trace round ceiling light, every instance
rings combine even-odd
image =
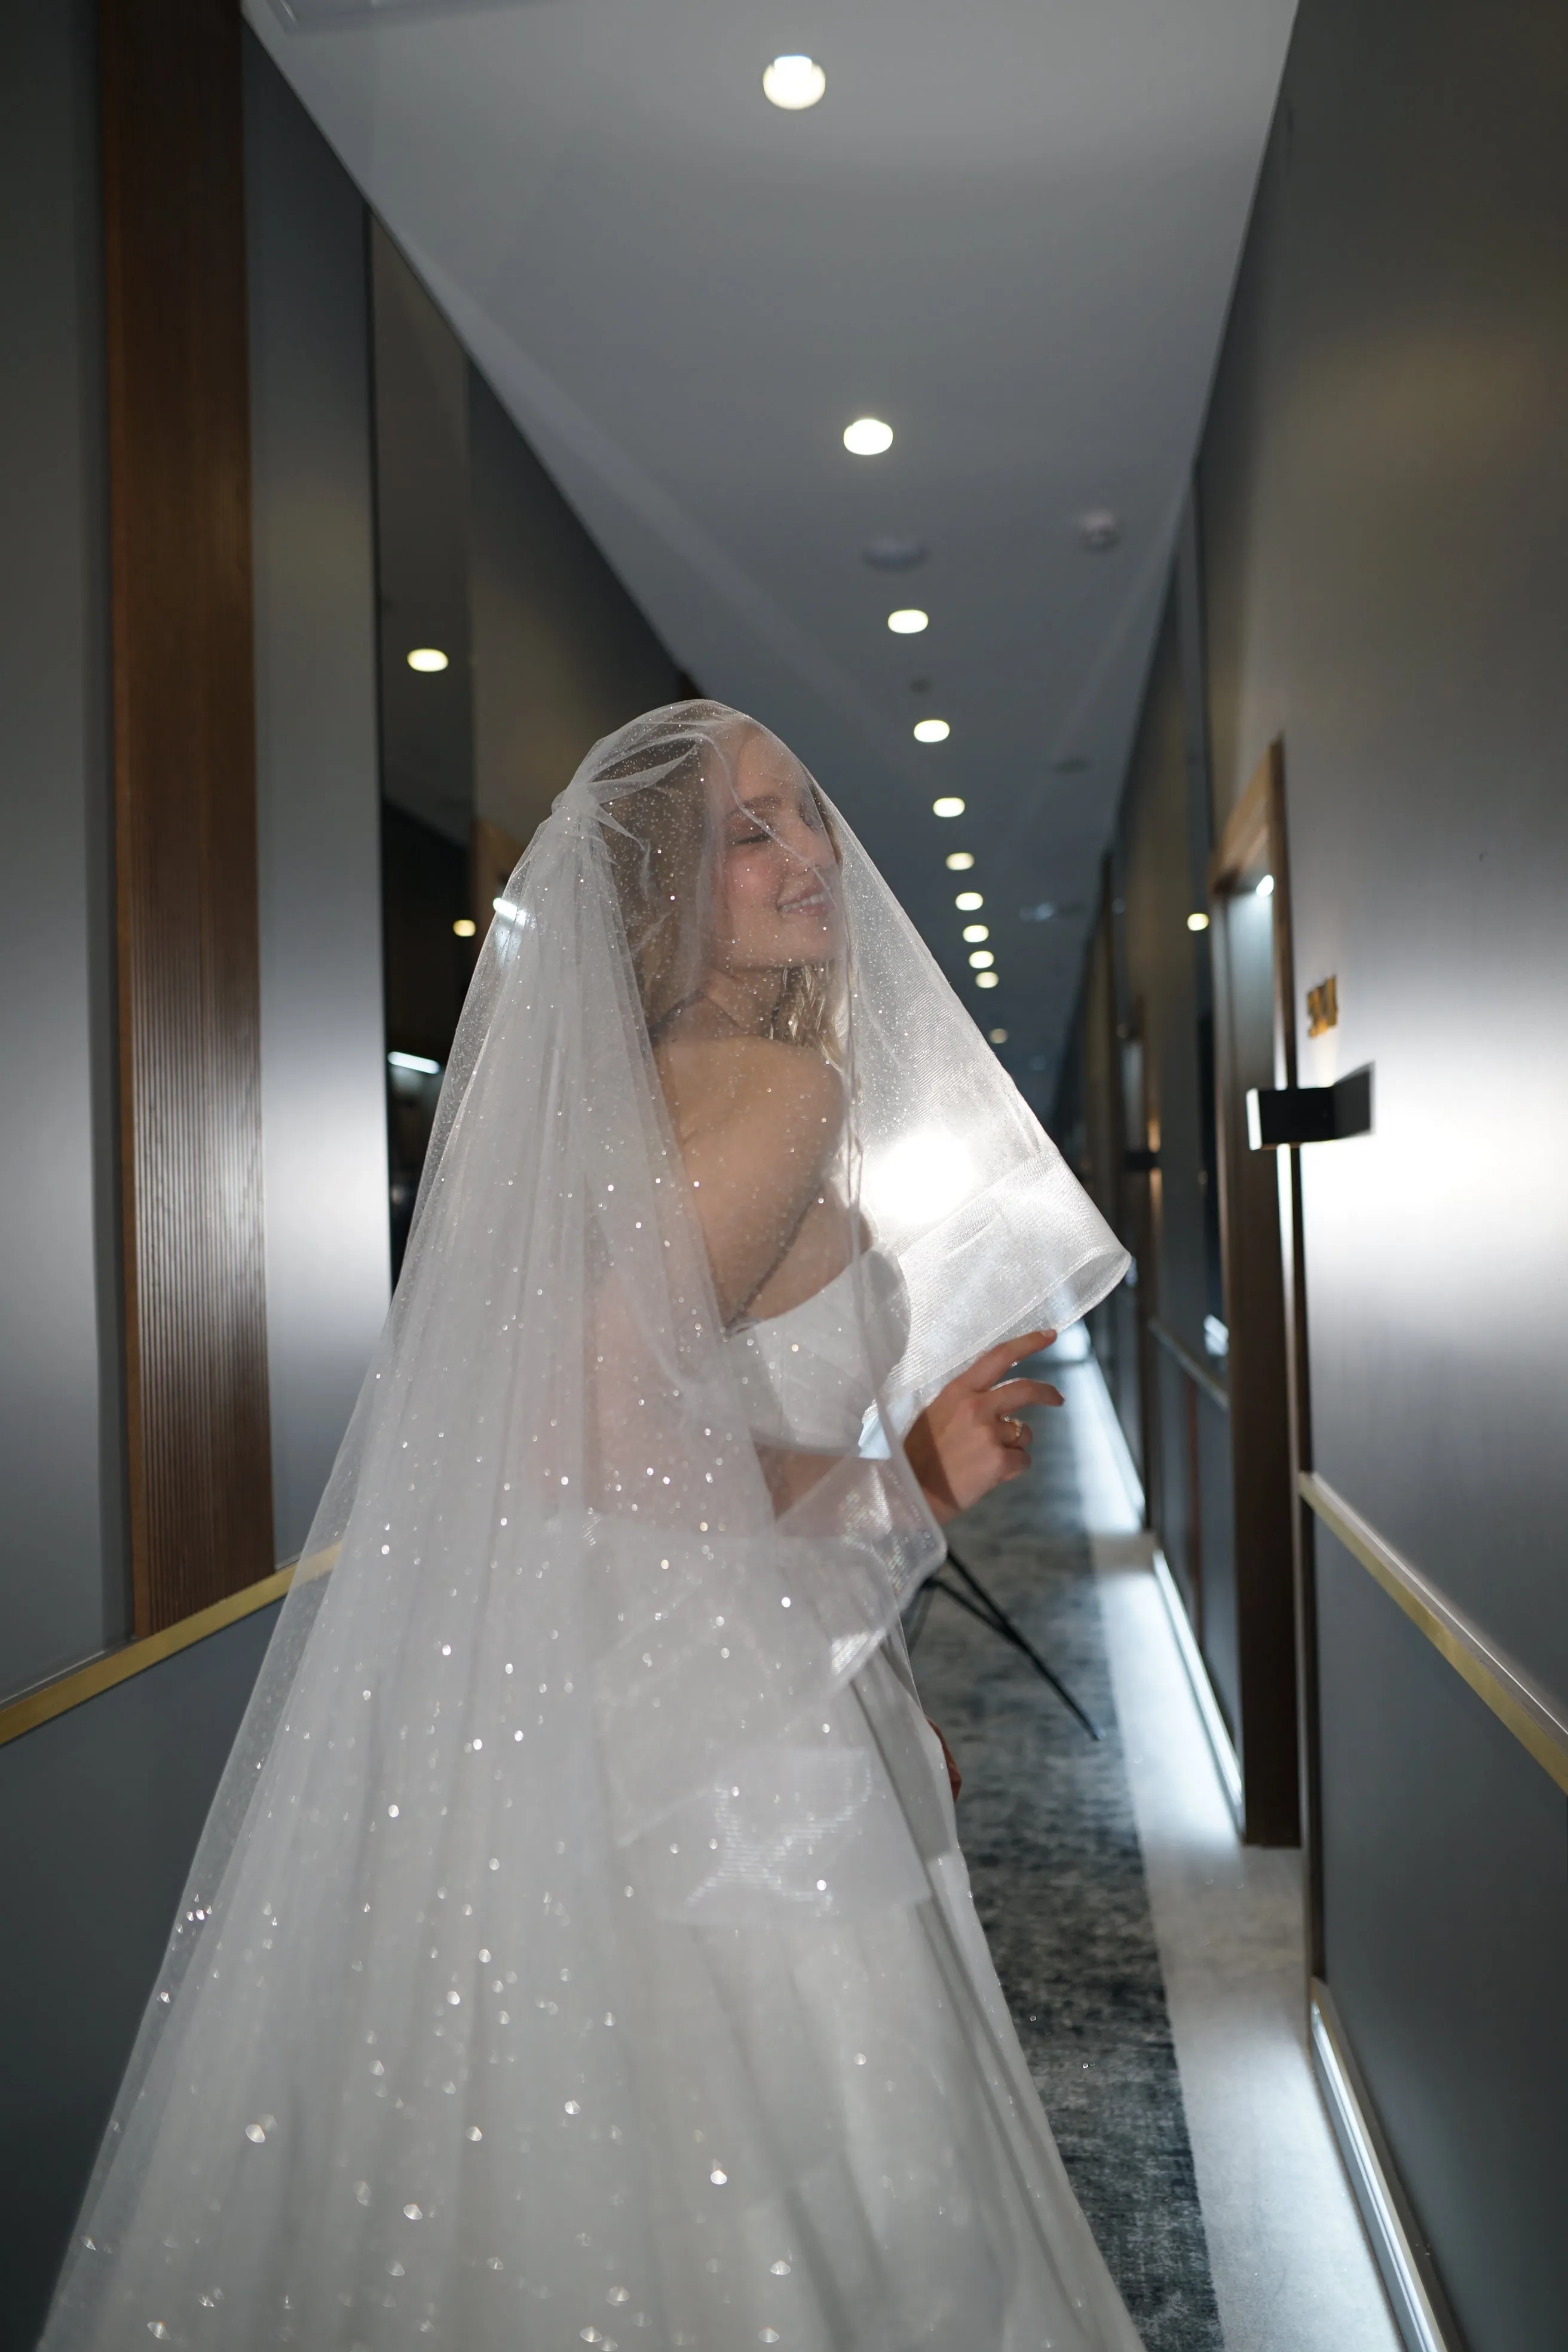
[[[921,719],[916,723],[912,730],[915,740],[922,743],[937,743],[946,740],[952,732],[948,721],[935,718]]]
[[[975,973],[975,984],[982,989],[989,989],[999,985],[999,976],[994,971],[985,970]]]
[[[1110,509],[1096,509],[1083,513],[1078,518],[1077,528],[1079,543],[1086,551],[1098,552],[1110,551],[1119,544],[1122,535],[1121,516]]]
[[[1190,932],[1200,933],[1209,929],[1210,918],[1206,912],[1199,910],[1190,914],[1186,919],[1187,927]]]
[[[884,421],[871,417],[862,417],[854,421],[845,428],[842,437],[844,446],[852,455],[868,456],[881,454],[890,447],[894,437],[892,430]]]
[[[990,950],[982,948],[972,950],[968,960],[971,967],[977,971],[989,970],[994,963],[994,955]]]
[[[464,917],[455,919],[452,928],[455,936],[460,939],[468,939],[475,936],[477,926],[472,919]]]
[[[925,544],[917,539],[892,535],[884,535],[868,542],[863,551],[863,559],[871,568],[887,572],[900,572],[917,568],[926,561],[929,551]]]
[[[1275,887],[1275,881],[1272,874],[1266,873],[1256,887],[1255,895],[1261,899],[1273,896]]]
[[[974,854],[963,850],[948,853],[944,862],[949,871],[966,872],[972,870],[975,863]]]
[[[932,803],[932,813],[941,819],[954,818],[963,814],[965,809],[965,803],[961,797],[949,795],[940,797]]]
[[[983,894],[976,890],[967,889],[957,894],[954,903],[957,909],[963,912],[975,912],[984,904]],[[960,857],[964,856],[965,853],[956,853]],[[954,860],[949,859],[949,865],[952,864]]]
[[[994,1045],[999,1045],[1007,1043],[1008,1032],[1005,1027],[994,1027],[988,1032],[989,1042]]]
[[[921,634],[929,625],[929,614],[919,608],[899,608],[889,614],[887,625],[889,631],[901,635]]]
[[[970,923],[963,927],[962,935],[965,943],[973,945],[982,943],[990,937],[989,927],[983,923]]]
[[[826,91],[825,68],[807,55],[788,54],[776,57],[763,70],[763,87],[769,102],[783,110],[803,110],[816,105]]]
[[[431,647],[418,647],[410,651],[406,656],[407,666],[416,673],[434,674],[445,671],[449,667],[447,655],[443,651]]]

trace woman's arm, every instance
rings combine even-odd
[[[844,1082],[818,1054],[772,1041],[747,1038],[677,1044],[661,1049],[657,1060],[724,1318],[729,1323],[750,1305],[792,1245],[808,1212],[822,1194],[825,1172],[839,1144],[845,1111]]]
[[[1062,1404],[1062,1393],[1050,1384],[1031,1379],[1002,1379],[1017,1362],[1052,1343],[1054,1331],[1032,1331],[990,1349],[945,1387],[913,1423],[904,1442],[907,1456],[936,1518],[945,1524],[998,1486],[1025,1474],[1029,1465],[1032,1432],[1018,1417],[1024,1406]]]

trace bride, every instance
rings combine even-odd
[[[1137,2338],[1079,2213],[1023,2063],[966,1888],[942,1749],[914,1698],[898,1611],[943,1555],[937,1524],[1028,1464],[1023,1405],[1059,1400],[1011,1368],[1119,1280],[1126,1259],[1005,1076],[852,835],[781,742],[722,705],[691,701],[649,714],[595,747],[531,845],[498,910],[455,1045],[399,1292],[213,1811],[44,2338],[46,2352],[146,2345],[346,2352],[795,2347],[809,2352],[1135,2352]]]

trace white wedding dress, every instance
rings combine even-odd
[[[891,1431],[996,1338],[1079,1313],[1119,1277],[1126,1258],[1006,1080],[846,827],[835,836],[850,944],[839,1036],[853,1110],[840,1165],[847,1268],[793,1313],[722,1330],[636,991],[616,842],[653,874],[667,781],[762,732],[714,705],[655,713],[596,749],[530,849],[487,946],[453,1055],[420,1207],[393,1312],[214,1810],[40,2351],[144,2352],[150,2341],[205,2352],[1135,2352],[1137,2339],[1073,2198],[1026,2071],[970,1900],[940,1750],[918,1707],[899,1630],[898,1603],[940,1558],[940,1541]],[[762,1467],[770,1450],[795,1456],[797,1500],[777,1512]]]

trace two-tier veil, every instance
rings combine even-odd
[[[992,1055],[855,838],[775,739],[722,706],[691,701],[649,714],[595,748],[529,848],[499,907],[458,1033],[400,1288],[212,1814],[45,2337],[47,2348],[175,2346],[492,2352],[776,2344],[820,2352],[1023,2352],[1133,2343],[1032,2101],[963,1887],[949,1809],[918,1713],[898,1682],[898,1609],[942,1549],[898,1440],[925,1402],[992,1342],[1079,1317],[1121,1276],[1126,1258]],[[790,1070],[830,1068],[840,1112],[816,1209],[842,1222],[833,1279],[772,1324],[721,1306],[657,1061],[661,1026],[697,980],[712,912],[715,844],[745,758],[753,787],[805,793],[831,844],[841,930],[834,955],[787,975],[775,1033]]]

